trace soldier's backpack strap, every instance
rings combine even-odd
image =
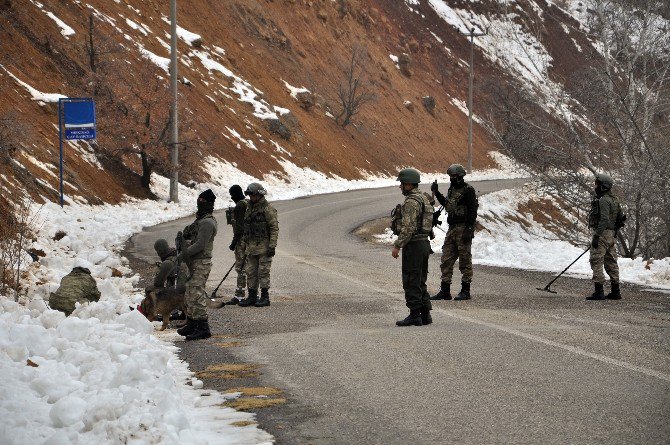
[[[417,220],[417,232],[419,233],[423,233],[423,219],[425,212],[425,203],[423,199],[419,199],[414,196],[408,196],[408,199],[412,199],[413,200],[421,205],[421,212]]]

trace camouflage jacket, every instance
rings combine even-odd
[[[181,263],[178,272],[176,269],[176,251],[161,262],[157,263],[157,271],[155,275],[153,283],[154,287],[171,287],[175,285],[175,280],[177,285],[184,285],[189,277],[187,265],[183,262]]]
[[[601,236],[605,230],[616,230],[616,225],[617,217],[621,212],[621,207],[618,198],[608,191],[600,197],[596,197],[592,200],[591,207],[591,211],[589,215],[589,228],[593,229],[594,234]]]
[[[475,189],[470,185],[464,182],[464,186],[458,188],[451,186],[448,190],[446,197],[437,191],[436,196],[440,204],[444,206],[447,213],[447,223],[451,226],[464,224],[469,227],[474,227],[476,221],[478,206],[478,202]]]
[[[416,187],[406,195],[401,209],[400,232],[397,240],[393,243],[396,248],[402,248],[412,241],[423,240],[428,240],[431,231],[434,209],[427,197]]]
[[[244,242],[246,247],[245,252],[248,255],[264,255],[269,247],[275,248],[277,245],[279,231],[277,213],[276,209],[263,196],[258,202],[254,203],[250,201],[247,207],[244,219]]]
[[[208,214],[198,219],[184,229],[183,233],[185,244],[183,248],[185,256],[189,261],[197,259],[210,258],[212,257],[213,244],[214,238],[217,234],[218,224],[212,214]]]

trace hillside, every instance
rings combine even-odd
[[[443,171],[449,163],[467,161],[467,91],[469,42],[461,32],[471,27],[488,28],[489,35],[475,39],[475,113],[486,114],[476,106],[485,102],[485,84],[517,82],[533,90],[540,102],[560,91],[562,82],[594,49],[578,30],[579,1],[569,14],[554,3],[568,8],[568,1],[522,0],[502,9],[497,1],[385,0],[284,0],[215,2],[194,0],[178,4],[181,112],[191,132],[203,143],[186,149],[179,182],[207,182],[208,169],[225,162],[255,177],[272,174],[291,180],[286,169],[305,168],[347,178],[360,178],[370,174],[392,175],[399,167],[412,165],[424,171]],[[159,82],[166,85],[169,35],[168,2],[132,0],[55,1],[3,0],[0,4],[0,112],[16,126],[13,149],[3,149],[0,170],[3,209],[26,191],[37,201],[57,199],[58,176],[57,94],[81,98],[91,74],[86,50],[90,21],[93,16],[96,42],[113,42],[117,50],[103,56],[140,74],[147,65],[158,66]],[[82,203],[118,202],[126,196],[149,197],[153,194],[140,186],[141,163],[138,155],[109,156],[117,144],[123,144],[114,120],[99,112],[99,134],[110,134],[96,145],[82,143],[65,145],[65,194]],[[366,105],[347,127],[341,127],[332,117],[337,111],[336,89],[353,48],[364,48],[365,77],[377,100]],[[494,148],[476,118],[474,133],[474,168],[491,166],[487,152]],[[316,105],[306,110],[292,95],[298,87],[311,91]],[[423,96],[433,96],[436,106],[431,112],[421,104]],[[142,89],[151,80],[135,75],[136,89]],[[397,62],[404,52],[412,61],[401,70]],[[290,136],[277,132],[277,125],[290,130]]]

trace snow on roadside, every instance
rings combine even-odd
[[[472,254],[474,263],[494,266],[543,271],[560,272],[583,252],[585,248],[576,247],[567,242],[556,240],[554,235],[533,219],[531,214],[520,213],[517,209],[520,205],[537,197],[529,191],[502,190],[479,197],[479,222],[486,229],[478,231],[473,241]],[[621,281],[662,289],[670,289],[670,258],[647,262],[639,259],[618,258]],[[574,264],[566,274],[581,278],[590,278],[591,270],[587,254]],[[435,230],[436,237],[431,243],[434,252],[440,252],[446,234],[440,230]],[[388,228],[385,233],[377,237],[382,243],[390,243],[397,238]],[[447,226],[442,217],[444,230]],[[520,225],[520,219],[527,227]],[[481,218],[489,216],[492,220]]]

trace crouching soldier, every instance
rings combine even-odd
[[[165,239],[158,239],[154,244],[154,248],[161,261],[157,263],[157,270],[152,285],[146,289],[147,291],[156,289],[160,294],[161,289],[170,288],[175,288],[177,292],[183,295],[185,284],[188,278],[188,268],[185,263],[177,260],[177,249],[170,247],[168,243]],[[186,314],[179,310],[171,315],[170,320],[182,320],[186,319]],[[162,321],[162,317],[158,315],[155,320]]]
[[[185,336],[187,340],[205,339],[212,336],[208,322],[207,309],[207,298],[205,286],[212,267],[212,258],[213,242],[217,232],[217,220],[213,217],[214,203],[217,196],[209,189],[200,194],[197,201],[196,221],[186,227],[183,232],[184,248],[177,258],[186,262],[190,271],[190,277],[186,283],[185,299],[187,314],[187,324],[176,332],[180,335]]]
[[[244,221],[245,267],[248,290],[248,298],[238,304],[242,306],[252,306],[261,307],[270,305],[269,293],[270,281],[270,271],[272,260],[274,256],[278,238],[278,227],[277,210],[265,199],[266,191],[259,183],[250,183],[244,193],[249,196],[250,202],[246,210]],[[260,285],[261,295],[258,300],[258,289]]]
[[[400,171],[397,180],[401,182],[400,188],[405,198],[404,202],[400,208],[400,216],[395,210],[393,228],[398,237],[392,251],[392,256],[397,259],[402,248],[402,281],[405,294],[406,304],[411,312],[405,319],[395,322],[399,326],[420,326],[432,323],[430,312],[432,308],[426,285],[429,257],[431,250],[429,239],[432,227],[434,209],[426,196],[420,192],[418,185],[420,181],[420,175],[417,170],[409,168]]]
[[[226,304],[231,305],[236,305],[244,300],[247,282],[244,268],[245,258],[244,252],[245,246],[242,240],[244,233],[244,219],[249,202],[244,198],[244,194],[241,187],[235,183],[229,190],[231,198],[235,203],[235,207],[231,209],[230,222],[233,228],[233,239],[229,247],[230,250],[234,252],[235,260],[234,268],[237,274],[237,282],[235,294]]]
[[[161,261],[157,265],[158,269],[154,277],[153,286],[155,288],[176,287],[185,285],[188,278],[188,267],[184,264],[178,264],[177,257],[177,250],[170,247],[165,239],[158,239],[154,244],[154,248]]]

